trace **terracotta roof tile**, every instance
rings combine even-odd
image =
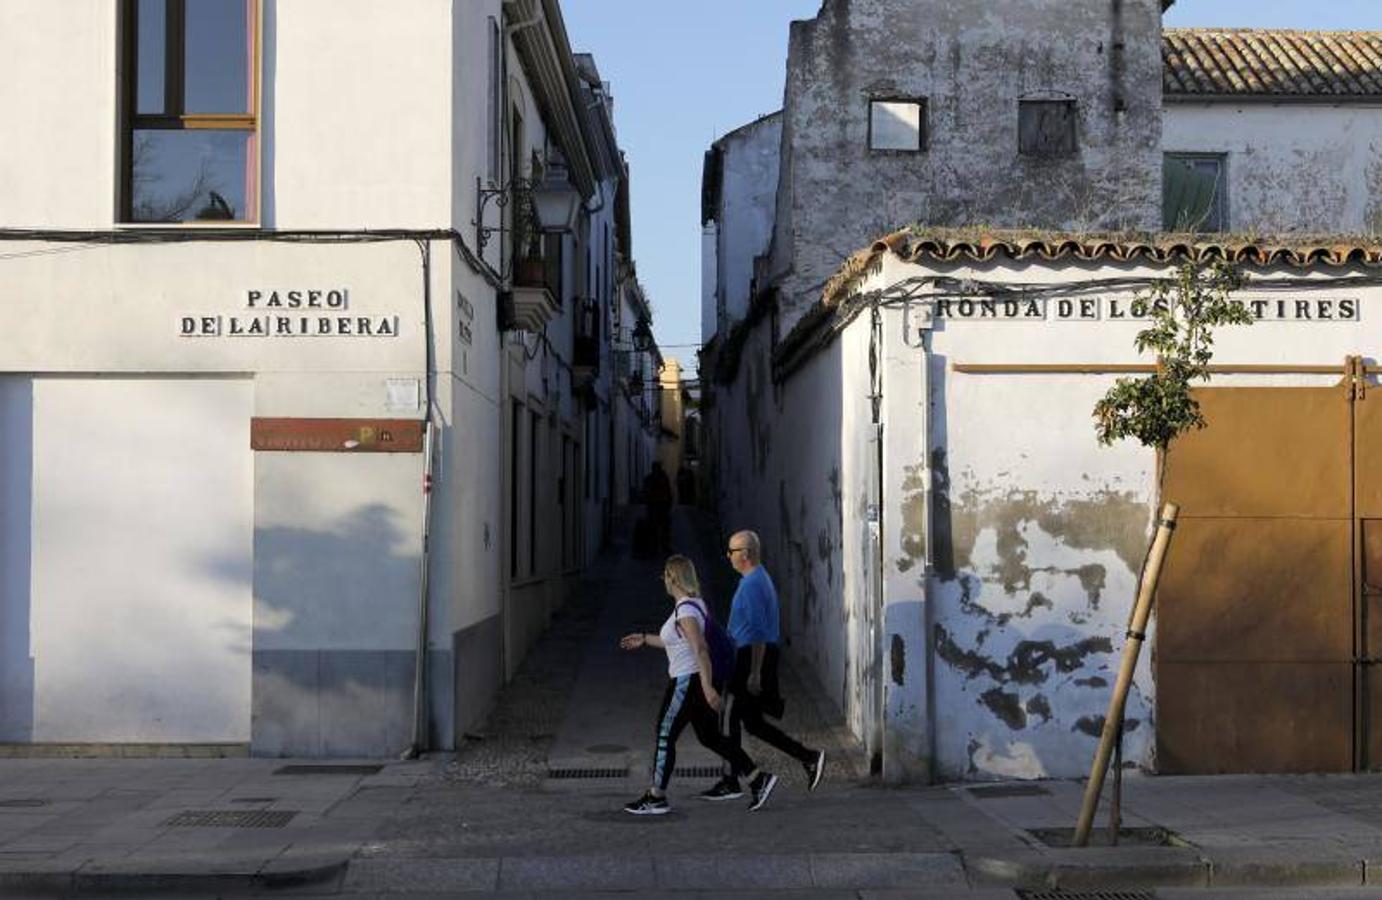
[[[1341,236],[1268,238],[1259,236],[1186,234],[1126,235],[1074,235],[1055,232],[964,229],[925,229],[913,227],[892,233],[852,256],[824,288],[822,302],[829,307],[837,304],[855,290],[869,272],[874,271],[885,255],[890,253],[910,262],[986,262],[1002,256],[1012,260],[1141,262],[1161,264],[1222,259],[1248,267],[1284,266],[1299,269],[1313,267],[1382,266],[1382,243],[1356,241]]]
[[[1231,96],[1318,98],[1343,97],[1382,97],[1382,32],[1237,29],[1166,29],[1163,34],[1164,92],[1168,97]]]

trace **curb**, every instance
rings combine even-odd
[[[0,895],[15,893],[66,895],[93,893],[137,893],[167,891],[209,892],[270,890],[313,885],[342,878],[350,864],[348,859],[342,858],[324,864],[276,869],[269,864],[254,872],[199,872],[88,871],[84,869],[57,871],[0,871]]]
[[[983,886],[1071,891],[1142,887],[1222,888],[1227,887],[1361,887],[1369,883],[1366,860],[1355,858],[1291,858],[1264,848],[1253,852],[1231,852],[1221,859],[1195,850],[1182,851],[1178,858],[1169,855],[1115,858],[1098,858],[1099,850],[1045,854],[1035,852],[1000,855],[991,853],[962,854],[963,864],[972,884]]]
[[[695,855],[618,857],[609,856],[389,859],[355,859],[351,865],[341,889],[361,893],[388,891],[422,892],[623,891],[637,890],[730,891],[915,888],[918,884],[964,891],[968,886],[961,859],[956,853],[935,852],[927,853],[833,853],[744,856]]]

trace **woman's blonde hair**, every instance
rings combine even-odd
[[[674,555],[667,559],[664,569],[664,580],[677,596],[686,597],[700,597],[700,587],[696,569],[693,562],[687,557],[680,555]]]

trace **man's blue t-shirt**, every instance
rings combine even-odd
[[[728,631],[739,648],[756,643],[775,644],[779,642],[779,608],[777,596],[773,582],[764,568],[759,566],[742,578],[734,594],[728,627]]]

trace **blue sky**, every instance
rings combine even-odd
[[[574,49],[594,53],[603,78],[612,83],[619,136],[631,164],[634,256],[654,307],[656,334],[666,353],[694,366],[694,346],[700,339],[700,180],[703,152],[716,137],[781,106],[789,21],[815,16],[821,0],[563,0],[562,5]],[[1220,26],[1382,30],[1382,1],[1365,0],[1179,0],[1166,17],[1167,26]]]

